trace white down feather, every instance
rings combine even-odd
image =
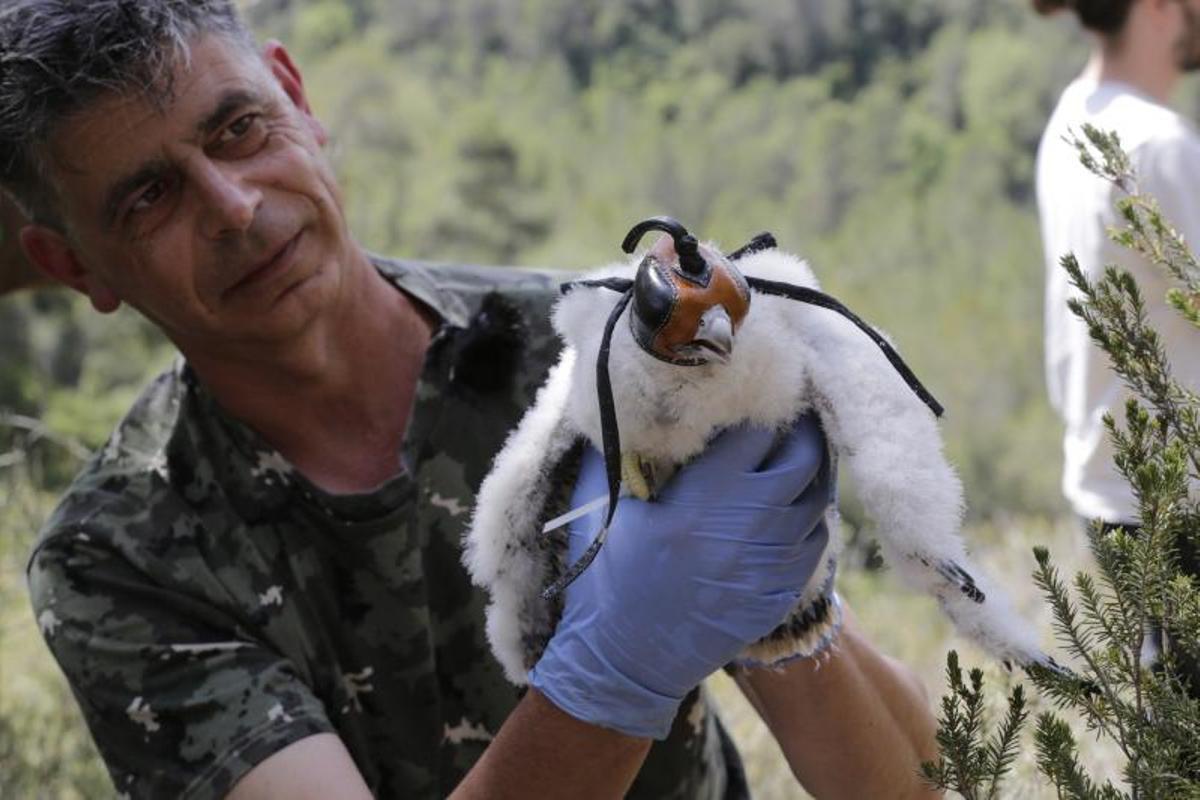
[[[680,463],[699,453],[716,430],[742,421],[781,427],[812,407],[818,413],[832,448],[851,473],[886,559],[911,586],[934,595],[960,631],[998,657],[1028,663],[1042,659],[1030,627],[1023,625],[1002,593],[969,564],[959,532],[963,506],[961,485],[944,457],[936,419],[866,334],[836,312],[786,298],[753,292],[750,310],[737,334],[730,363],[680,367],[650,357],[636,344],[624,313],[613,332],[609,367],[623,450]],[[491,591],[487,633],[511,681],[524,683],[530,657],[530,638],[548,637],[554,626],[539,592],[549,581],[546,547],[540,533],[549,472],[579,435],[602,448],[594,366],[604,326],[619,294],[603,288],[577,288],[557,303],[552,321],[566,344],[563,356],[530,411],[504,446],[480,491],[465,560],[476,583]],[[736,265],[745,275],[819,289],[804,261],[776,249],[741,258]],[[977,604],[935,569],[941,563],[954,563],[970,574],[987,599]],[[604,268],[586,277],[634,276],[637,259]],[[828,577],[822,568],[803,593],[810,600]],[[836,520],[831,519],[830,564],[836,551]]]

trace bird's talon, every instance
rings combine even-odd
[[[632,496],[642,500],[650,500],[653,493],[649,478],[649,472],[640,457],[634,453],[623,453],[621,462],[622,472],[622,480]]]

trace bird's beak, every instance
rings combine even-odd
[[[704,312],[700,319],[696,336],[692,345],[704,351],[710,360],[722,363],[728,363],[733,347],[734,333],[731,318],[723,305],[715,305]]]

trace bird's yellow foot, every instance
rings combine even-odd
[[[622,454],[621,463],[622,481],[628,489],[631,495],[643,500],[648,500],[652,497],[654,488],[651,470],[648,463],[644,462],[638,454],[626,452]]]

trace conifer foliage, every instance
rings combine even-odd
[[[1128,402],[1122,423],[1109,416],[1104,422],[1116,449],[1115,466],[1132,487],[1139,513],[1135,530],[1092,525],[1087,535],[1096,561],[1094,574],[1079,571],[1068,586],[1045,548],[1036,548],[1034,581],[1050,607],[1056,636],[1079,677],[1042,670],[1029,671],[1031,682],[1058,708],[1075,710],[1091,732],[1114,741],[1125,758],[1123,787],[1095,779],[1081,766],[1072,728],[1052,711],[1037,715],[1033,733],[1037,767],[1062,798],[1159,800],[1200,797],[1200,672],[1200,597],[1196,578],[1180,563],[1193,564],[1200,528],[1197,504],[1188,498],[1188,477],[1200,474],[1200,404],[1196,395],[1175,381],[1159,335],[1148,323],[1147,302],[1164,302],[1200,329],[1200,267],[1186,243],[1162,215],[1154,199],[1140,193],[1132,166],[1116,135],[1087,126],[1075,141],[1083,165],[1122,190],[1118,206],[1123,225],[1111,236],[1165,271],[1178,284],[1163,298],[1144,298],[1130,273],[1109,266],[1100,278],[1088,278],[1072,254],[1061,261],[1080,293],[1069,305],[1136,397]],[[940,760],[922,765],[928,781],[972,800],[1001,797],[1003,780],[1019,750],[1019,733],[1028,715],[1023,687],[1011,691],[1006,718],[990,726],[985,718],[982,672],[975,669],[965,679],[956,653],[949,653],[947,675],[950,692],[943,698],[939,726]],[[1156,660],[1146,658],[1150,638],[1160,647]]]

